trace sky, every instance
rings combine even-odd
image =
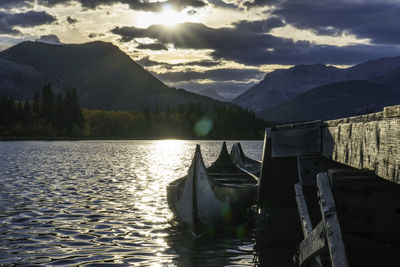
[[[320,63],[342,67],[346,67],[369,60],[383,57],[400,56],[400,0],[161,0],[0,0],[0,51],[22,41],[31,40],[57,44],[82,43],[93,41],[101,41],[112,42],[147,70],[169,86],[188,89],[193,91],[211,88],[228,98],[234,97],[261,80],[267,73],[280,68],[288,68],[297,64],[309,64]]]

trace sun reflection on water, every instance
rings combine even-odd
[[[244,240],[198,240],[193,238],[189,231],[174,220],[166,199],[166,187],[168,183],[187,174],[195,149],[196,141],[163,140],[161,141],[93,141],[71,142],[17,142],[0,144],[0,150],[6,153],[0,153],[0,175],[3,179],[0,184],[0,227],[2,231],[0,249],[4,253],[0,258],[1,265],[26,265],[30,264],[47,265],[66,265],[75,266],[89,264],[116,264],[121,263],[136,266],[214,266],[233,265],[240,262],[240,265],[251,264],[251,260],[235,258],[239,255],[252,257],[252,246],[246,251],[238,247],[252,244],[252,239]],[[218,154],[221,142],[217,141],[200,141],[206,165],[213,161]],[[210,253],[219,256],[210,258]]]

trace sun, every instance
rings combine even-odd
[[[162,12],[161,12],[157,15],[159,23],[160,24],[167,26],[172,26],[185,21],[185,19],[183,15],[179,12],[180,13],[177,12],[172,8],[168,5],[166,5],[165,7],[164,5]]]
[[[163,7],[161,12],[143,12],[136,21],[137,22],[137,26],[142,28],[146,28],[152,25],[156,25],[173,26],[180,23],[189,22],[198,22],[198,16],[189,14],[187,11],[183,10],[179,12],[166,3]]]

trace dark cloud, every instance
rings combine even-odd
[[[268,19],[260,21],[240,21],[233,24],[238,31],[245,32],[264,33],[268,33],[271,29],[284,26],[285,24],[281,18],[277,17],[272,17]]]
[[[136,60],[136,64],[137,63],[142,66],[145,67],[149,67],[153,66],[164,65],[160,62],[155,61],[151,60],[148,56],[146,57],[144,57],[139,60]]]
[[[264,75],[266,74],[255,69],[234,69],[224,68],[222,69],[215,69],[209,70],[202,72],[197,71],[177,72],[169,72],[160,74],[154,73],[157,77],[164,81],[172,82],[183,81],[199,80],[206,79],[210,79],[216,81],[239,81],[252,79],[256,78],[260,78],[260,75]]]
[[[258,22],[239,22],[232,28],[211,28],[199,23],[187,23],[179,24],[174,27],[168,27],[160,25],[153,25],[145,29],[132,27],[117,27],[111,30],[111,32],[120,36],[122,42],[128,42],[138,38],[148,37],[165,44],[173,44],[176,48],[187,49],[209,49],[213,50],[212,55],[216,60],[224,59],[231,60],[248,65],[273,64],[282,64],[287,65],[319,62],[327,64],[354,64],[374,58],[384,57],[388,57],[400,54],[400,47],[388,45],[352,45],[339,47],[326,45],[319,45],[306,41],[294,41],[291,39],[281,38],[268,34],[260,33],[263,29]]]
[[[157,66],[162,66],[168,69],[172,69],[173,67],[182,66],[191,66],[210,67],[214,67],[220,65],[219,61],[212,60],[208,60],[194,61],[183,63],[172,64],[164,62],[152,61],[147,55],[147,57],[140,58],[142,59],[135,61],[139,64],[144,67]]]
[[[73,17],[68,16],[67,18],[67,22],[70,24],[74,24],[78,22],[78,20],[76,19],[71,18]]]
[[[203,60],[201,61],[194,61],[183,64],[185,66],[196,66],[207,67],[211,67],[220,65],[220,63],[219,61],[211,60]]]
[[[290,24],[302,29],[309,29],[313,30],[319,34],[330,35],[339,35],[345,32],[353,34],[360,38],[370,38],[374,44],[400,44],[400,1],[376,1],[326,0],[322,1],[308,0],[300,1],[282,1],[276,5],[273,14],[280,17]],[[263,4],[269,4],[266,0]]]
[[[173,27],[169,27],[161,25],[153,25],[145,29],[133,27],[117,27],[111,30],[111,32],[121,36],[121,41],[126,42],[132,41],[133,39],[147,37],[155,39],[163,43],[172,43],[175,47],[180,48],[207,49],[231,49],[239,47],[245,48],[249,48],[261,45],[264,47],[274,43],[279,42],[279,38],[269,35],[243,31],[243,32],[235,28],[222,28],[214,29],[198,23],[182,23]],[[254,43],[255,39],[259,42]]]
[[[57,36],[53,34],[49,34],[51,35],[47,35],[39,36],[41,37],[35,40],[36,42],[40,42],[52,44],[62,44],[62,43],[58,37],[59,36]]]
[[[167,46],[165,44],[159,43],[151,43],[149,44],[139,44],[137,47],[137,49],[150,50],[168,50]]]
[[[0,3],[0,8],[6,8],[4,9],[12,8],[16,8],[20,7],[25,6],[31,7],[34,3],[34,0],[1,0]]]
[[[294,41],[290,39],[279,38],[269,34],[262,34],[255,31],[247,31],[246,27],[240,26],[236,28],[210,28],[202,24],[192,23],[184,23],[171,28],[159,25],[153,25],[146,29],[131,27],[117,27],[112,30],[113,33],[121,36],[121,41],[128,42],[136,38],[150,37],[164,44],[172,43],[176,48],[189,49],[213,49],[212,54],[216,60],[223,59],[232,60],[241,63],[250,65],[271,64],[283,64],[287,65],[305,63],[315,63],[316,60],[322,63],[329,64],[355,64],[372,58],[387,57],[400,54],[400,49],[395,46],[387,46],[353,45],[341,47],[322,45],[316,45],[310,42],[304,41]]]
[[[50,23],[55,22],[56,18],[43,11],[38,12],[36,11],[29,11],[25,13],[15,13],[11,14],[3,12],[0,12],[0,33],[7,34],[17,34],[20,32],[13,28],[17,26],[24,27],[31,27]]]
[[[149,11],[159,11],[167,4],[176,9],[181,10],[187,7],[192,7],[196,8],[205,6],[207,4],[201,0],[169,0],[165,2],[160,1],[154,2],[147,0],[144,1],[140,0],[38,0],[38,3],[47,6],[54,6],[60,4],[69,4],[75,1],[80,2],[84,8],[88,8],[93,9],[99,6],[104,5],[112,5],[118,3],[127,4],[131,9]]]

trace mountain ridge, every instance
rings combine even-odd
[[[241,106],[250,108],[258,112],[264,109],[276,106],[292,99],[298,95],[319,86],[341,81],[352,80],[369,80],[376,82],[378,77],[384,76],[391,72],[400,70],[400,56],[396,57],[384,58],[372,60],[347,68],[342,69],[321,64],[296,65],[288,69],[279,69],[266,74],[264,79],[234,99],[232,102]]]
[[[27,85],[22,84],[12,75],[17,75],[18,71],[6,75],[4,70],[1,78],[10,85],[4,91],[11,91],[20,97],[24,95],[16,92],[15,88],[25,92],[25,98],[32,98],[34,90],[40,90],[40,79],[47,79],[41,82],[51,82],[55,91],[59,93],[71,88],[77,88],[82,107],[86,108],[112,110],[141,110],[147,106],[165,107],[169,105],[176,106],[190,102],[196,102],[200,101],[206,104],[212,104],[214,100],[181,90],[177,90],[169,87],[155,77],[134,61],[116,46],[112,44],[98,41],[81,44],[64,44],[58,45],[27,41],[16,45],[0,52],[3,65],[0,64],[0,70],[5,69],[4,65],[10,62],[17,64],[17,68],[22,65],[31,67],[40,74]],[[29,86],[35,85],[27,95]]]
[[[351,80],[347,81],[343,81],[320,86],[310,90],[280,105],[263,110],[256,114],[265,120],[275,122],[288,123],[304,121],[321,120],[327,120],[358,115],[369,112],[376,112],[382,110],[383,107],[400,103],[400,93],[378,84],[369,81],[361,80]]]

